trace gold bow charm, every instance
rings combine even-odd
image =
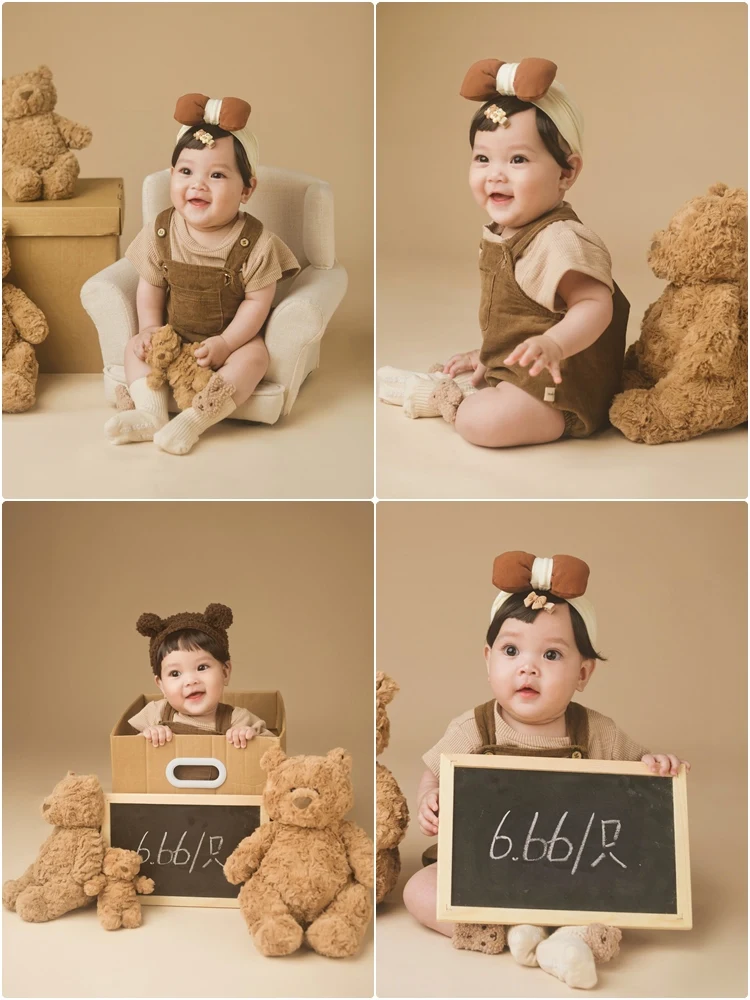
[[[201,141],[205,145],[212,149],[215,145],[215,139],[206,130],[200,129],[193,133],[193,137]]]
[[[509,120],[505,111],[501,108],[493,104],[484,111],[484,116],[491,121],[504,127],[509,127]]]
[[[546,596],[539,595],[532,591],[527,596],[524,600],[524,604],[526,607],[530,607],[534,610],[542,609],[549,613],[553,613],[555,609],[555,603],[548,603]]]

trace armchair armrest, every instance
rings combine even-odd
[[[270,360],[266,379],[282,384],[286,389],[284,413],[288,413],[295,401],[306,372],[305,363],[309,347],[321,338],[332,315],[344,296],[348,282],[346,270],[336,262],[331,269],[321,269],[308,266],[295,278],[287,295],[271,312],[266,327],[265,338]]]
[[[138,282],[138,273],[126,258],[122,258],[90,278],[82,286],[80,295],[83,306],[97,328],[104,366],[123,365],[126,342],[138,331],[136,307],[136,293]]]

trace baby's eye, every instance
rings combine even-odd
[[[199,664],[197,669],[200,671],[202,670],[204,671],[210,668],[210,664],[206,664],[202,663],[203,664]]]
[[[476,154],[474,157],[474,162],[485,163],[489,162],[488,157],[483,154]]]
[[[212,172],[212,177],[220,178],[224,178],[226,176],[222,173],[217,171],[213,173]]]
[[[559,660],[562,656],[561,652],[557,650],[552,649],[548,650],[544,653],[544,658],[551,660]]]
[[[175,678],[175,677],[179,677],[179,671],[175,669],[174,669],[169,672],[169,676]]]
[[[189,175],[190,173],[190,169],[186,167],[182,167],[179,172],[185,175]]]
[[[506,655],[513,657],[518,655],[518,648],[510,644],[502,647],[502,652]]]
[[[511,158],[511,162],[513,164],[518,163],[527,162],[527,158],[519,154],[516,155]]]

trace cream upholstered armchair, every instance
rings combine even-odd
[[[332,193],[328,184],[310,176],[278,168],[261,166],[258,171],[258,187],[247,206],[256,217],[288,244],[298,259],[301,273],[278,283],[274,304],[266,324],[266,341],[270,358],[268,373],[249,400],[231,415],[236,419],[273,423],[291,410],[304,379],[319,365],[320,343],[328,322],[347,291],[347,271],[335,260]],[[137,332],[136,291],[139,276],[130,262],[124,257],[92,277],[81,288],[81,302],[97,328],[102,354],[106,398],[114,404],[116,385],[125,383],[123,365],[126,342]],[[143,224],[153,223],[159,212],[170,206],[168,169],[145,177],[142,192]]]

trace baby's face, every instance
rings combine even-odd
[[[576,647],[568,604],[557,604],[553,613],[540,612],[533,623],[527,623],[511,618],[505,620],[491,648],[486,646],[485,651],[490,687],[505,716],[528,725],[544,725],[554,721],[563,715],[575,692],[584,690],[595,666],[596,660],[585,660]]]
[[[245,187],[236,162],[232,136],[227,136],[215,140],[214,148],[194,149],[183,149],[175,165],[171,168],[170,191],[171,200],[176,210],[192,228],[201,231],[211,231],[227,225],[236,217],[240,204],[247,202],[256,184],[256,179],[252,178],[251,187]]]
[[[536,127],[536,109],[532,108],[509,117],[507,127],[499,127],[493,132],[478,131],[475,137],[469,176],[470,187],[476,201],[499,226],[517,229],[535,220],[558,205],[580,171],[580,157],[571,156],[574,168],[568,172],[562,169],[545,147]]]
[[[157,685],[171,706],[178,712],[184,715],[199,717],[212,714],[221,700],[222,694],[231,672],[231,664],[223,664],[208,653],[202,650],[185,650],[179,649],[170,653],[163,659],[161,667],[161,677],[156,678]]]

